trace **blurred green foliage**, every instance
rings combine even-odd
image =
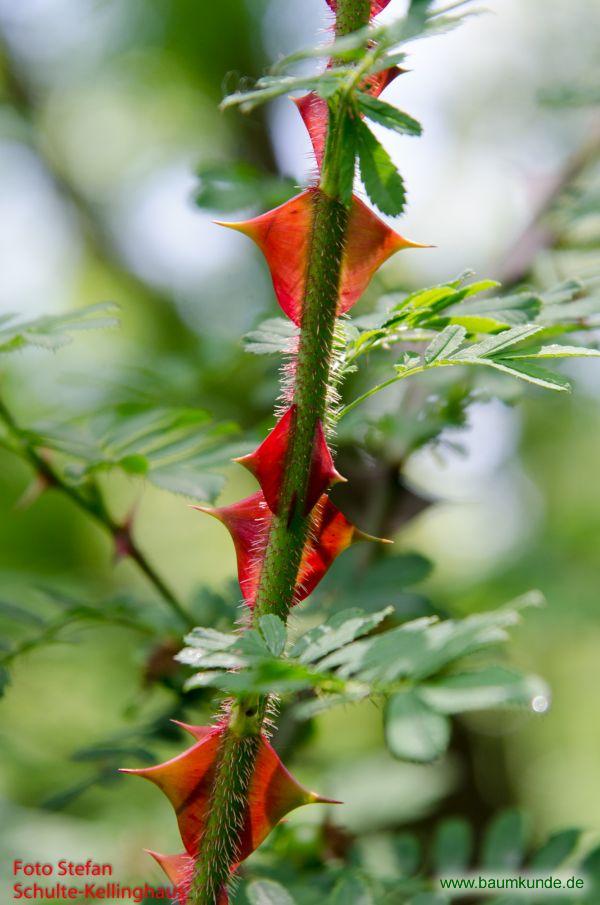
[[[275,314],[268,278],[258,258],[235,240],[219,241],[205,211],[266,208],[294,192],[295,172],[284,152],[286,125],[260,107],[247,117],[216,111],[222,96],[244,76],[259,77],[286,33],[295,35],[292,49],[314,43],[321,5],[315,1],[303,23],[280,2],[135,2],[15,4],[0,2],[0,154],[6,166],[6,222],[23,247],[6,242],[1,313],[19,310],[18,324],[1,324],[0,345],[22,351],[1,361],[2,392],[21,448],[0,450],[0,615],[11,678],[2,706],[2,846],[5,859],[93,858],[112,861],[119,876],[162,881],[141,850],[150,838],[166,850],[178,843],[168,806],[141,784],[121,782],[116,767],[147,764],[181,749],[181,735],[170,719],[200,722],[210,714],[215,694],[209,686],[183,691],[189,672],[174,662],[185,622],[229,633],[239,615],[239,593],[231,583],[234,557],[218,527],[188,509],[169,481],[141,482],[162,465],[152,434],[158,406],[196,486],[205,474],[204,500],[221,491],[231,500],[251,484],[243,474],[224,468],[232,422],[236,441],[248,445],[271,425],[278,359],[245,353],[240,337],[273,350],[283,341],[277,320],[264,334],[264,318]],[[554,691],[553,709],[541,718],[516,712],[464,714],[454,725],[448,755],[429,765],[399,762],[383,752],[382,720],[368,700],[303,720],[286,704],[276,744],[303,780],[347,801],[343,809],[297,814],[250,860],[236,901],[308,905],[316,901],[440,903],[425,879],[438,866],[458,871],[463,865],[582,864],[596,876],[600,794],[596,765],[600,729],[594,713],[600,643],[597,604],[600,499],[596,477],[600,438],[597,370],[593,362],[565,366],[577,389],[571,398],[524,394],[507,379],[440,378],[438,372],[392,388],[340,423],[340,468],[352,481],[335,493],[345,511],[374,533],[394,534],[398,550],[387,558],[370,550],[346,555],[292,625],[295,637],[352,606],[373,612],[391,604],[398,622],[434,614],[460,616],[491,609],[530,587],[541,588],[549,603],[514,632],[503,667],[543,675]],[[593,3],[555,7],[511,5],[498,26],[531,47],[527,68],[508,86],[503,58],[483,32],[484,59],[467,51],[450,73],[429,57],[435,79],[457,84],[446,128],[469,159],[507,165],[502,140],[533,145],[544,189],[508,242],[500,207],[493,261],[465,258],[515,289],[507,318],[574,276],[596,289],[594,263],[598,245],[598,140],[585,35],[593,33]],[[365,393],[391,364],[394,351],[380,333],[382,315],[440,277],[402,263],[390,266],[367,294],[353,339],[384,347],[364,372],[348,374],[347,401]],[[70,322],[103,298],[118,302],[121,328],[83,335],[53,356],[24,344],[59,345]],[[209,449],[189,446],[186,428],[202,411]],[[567,301],[575,329],[591,314],[576,285]],[[444,177],[463,197],[472,175],[452,171],[450,161]],[[514,812],[487,823],[508,806],[527,812],[532,846]],[[114,436],[133,412],[141,419],[134,435]],[[421,98],[426,143],[436,126]],[[68,424],[70,447],[57,449],[54,439]],[[488,303],[462,315],[489,317]],[[469,218],[481,217],[479,201],[470,200]],[[563,65],[547,69],[548,52]],[[66,475],[76,492],[60,491]]]

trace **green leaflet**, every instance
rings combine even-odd
[[[364,635],[369,633],[382,622],[385,618],[393,613],[393,607],[388,607],[381,611],[367,615],[358,610],[348,610],[337,614],[324,623],[310,630],[299,639],[291,650],[291,656],[296,657],[303,663],[311,663],[338,649]]]
[[[466,820],[459,818],[450,818],[441,822],[436,829],[433,841],[433,860],[436,872],[440,874],[449,873],[458,873],[466,870],[471,860],[473,849],[473,830]]]
[[[427,706],[413,691],[405,691],[392,696],[388,703],[385,716],[385,732],[387,745],[393,755],[402,759],[426,763],[436,759],[446,750],[450,737],[450,722],[445,716]]]
[[[525,851],[525,826],[523,817],[519,812],[510,810],[504,812],[496,817],[489,826],[484,842],[482,854],[482,866],[490,869],[511,871],[520,866],[523,860]]]
[[[285,353],[289,352],[298,335],[298,329],[288,318],[277,317],[264,320],[258,328],[246,334],[243,341],[247,352],[258,355],[265,354]]]
[[[187,683],[187,688],[215,688],[228,695],[241,696],[273,692],[283,695],[310,691],[316,694],[295,707],[296,716],[306,719],[334,706],[375,696],[386,701],[386,740],[394,756],[422,762],[434,759],[444,752],[450,736],[449,715],[492,707],[531,707],[535,698],[548,704],[549,692],[541,679],[495,665],[461,672],[456,667],[464,658],[507,640],[506,629],[517,623],[521,609],[539,603],[539,597],[532,594],[499,610],[458,620],[419,619],[385,630],[385,619],[394,619],[392,606],[373,614],[353,609],[335,614],[327,622],[303,633],[285,655],[285,630],[282,622],[272,615],[260,618],[260,632],[252,628],[239,635],[198,628],[185,637],[187,646],[175,658],[198,671]]]
[[[287,634],[285,625],[281,619],[275,615],[268,614],[259,618],[259,627],[270,653],[277,657],[281,655],[285,647]]]
[[[278,97],[296,90],[308,91],[313,90],[325,98],[332,96],[340,86],[344,78],[352,74],[353,70],[346,68],[341,67],[334,69],[328,69],[317,75],[311,76],[265,76],[257,80],[252,90],[235,92],[224,99],[221,105],[221,109],[226,109],[238,105],[243,112],[249,112],[258,106]]]
[[[554,870],[561,865],[574,853],[582,834],[581,829],[571,828],[553,834],[531,857],[530,865],[533,870],[538,872]]]
[[[397,217],[403,211],[406,199],[406,194],[403,180],[388,153],[378,141],[368,127],[358,119],[355,124],[360,172],[365,189],[371,201],[382,213]]]
[[[593,279],[587,281],[571,280],[543,293],[524,291],[502,296],[487,297],[483,294],[498,288],[499,284],[491,279],[466,283],[473,273],[467,272],[454,280],[405,295],[391,294],[384,298],[389,303],[383,312],[350,321],[346,326],[346,343],[343,358],[346,367],[352,367],[357,360],[374,349],[406,343],[434,342],[437,334],[450,325],[464,328],[466,337],[475,345],[478,336],[498,333],[519,326],[539,327],[538,338],[540,345],[574,329],[587,330],[595,326],[595,315],[600,309],[600,295]],[[574,346],[583,349],[582,354],[588,354],[584,347]]]
[[[470,335],[466,326],[459,323],[449,323],[435,334],[420,354],[412,350],[405,352],[402,360],[395,365],[396,376],[379,383],[343,408],[338,417],[343,416],[374,394],[400,380],[435,368],[457,366],[474,366],[491,368],[540,387],[564,392],[570,390],[570,384],[563,376],[541,366],[538,362],[553,359],[600,356],[600,350],[584,346],[536,343],[528,342],[534,336],[538,339],[547,333],[542,323],[526,323],[486,335],[481,339]],[[416,298],[404,302],[405,312],[395,318],[389,318],[382,327],[367,331],[351,342],[353,350],[346,360],[352,362],[366,351],[393,342],[392,330],[397,332],[399,341],[423,340],[425,336],[403,326],[409,317],[414,321],[414,315],[406,314],[414,309]],[[448,295],[443,287],[438,287],[437,292],[429,291],[427,301],[428,311],[445,305]],[[429,329],[434,324],[430,322],[425,324]]]
[[[107,328],[117,326],[119,322],[116,316],[118,308],[114,303],[104,302],[59,315],[50,315],[28,320],[22,320],[16,315],[4,315],[0,320],[0,352],[12,352],[28,346],[37,347],[48,350],[54,350],[71,342],[73,338],[72,334],[83,330]]]
[[[158,408],[141,404],[123,404],[64,422],[47,422],[32,426],[21,433],[32,446],[54,450],[63,457],[65,474],[69,480],[77,483],[98,472],[117,468],[130,475],[145,477],[159,488],[200,501],[214,500],[225,480],[217,471],[228,463],[231,457],[241,452],[241,445],[230,442],[238,435],[238,428],[231,422],[215,423],[205,410],[188,408]]]
[[[418,136],[422,135],[422,126],[418,121],[384,101],[363,92],[357,92],[357,105],[360,112],[366,116],[369,120],[396,132],[400,134]]]

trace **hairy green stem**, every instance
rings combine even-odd
[[[344,242],[349,216],[348,209],[337,200],[329,197],[319,189],[314,193],[314,214],[304,307],[296,366],[294,398],[296,412],[280,494],[280,512],[272,521],[255,603],[254,620],[267,613],[274,613],[285,620],[293,603],[296,580],[309,527],[309,518],[303,513],[317,423],[326,416],[334,333]]]
[[[336,36],[341,37],[363,27],[368,24],[370,16],[370,8],[371,4],[370,0],[338,0],[337,4],[336,21],[335,32],[336,30]]]
[[[249,788],[258,753],[260,741],[260,727],[264,718],[264,711],[258,699],[249,699],[233,706],[229,718],[228,729],[220,746],[215,772],[216,779],[205,829],[202,837],[199,861],[188,896],[190,905],[201,903],[216,905],[229,877],[231,865],[235,863],[246,814]]]
[[[279,512],[271,521],[255,602],[253,621],[258,627],[260,616],[273,613],[285,621],[293,604],[296,581],[311,522],[304,510],[317,423],[327,417],[336,318],[343,258],[350,213],[346,200],[350,198],[353,171],[341,174],[339,150],[344,117],[330,117],[321,184],[313,192],[313,214],[293,396],[295,419],[290,436],[280,496]],[[199,843],[198,862],[188,898],[189,905],[216,905],[239,850],[239,836],[247,814],[249,788],[259,748],[259,736],[268,706],[268,697],[241,699],[234,705],[222,740],[215,772],[214,788],[203,833]],[[337,0],[336,34],[340,36],[367,25],[370,14],[370,0]]]

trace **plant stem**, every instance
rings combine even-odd
[[[186,628],[192,626],[193,621],[176,596],[160,576],[132,537],[129,525],[119,525],[113,518],[107,508],[98,486],[94,482],[89,485],[90,494],[86,495],[81,491],[64,480],[60,474],[44,459],[33,445],[26,440],[5,403],[0,398],[0,418],[6,425],[14,442],[9,446],[10,450],[25,459],[31,466],[39,477],[50,487],[55,487],[72,501],[108,533],[115,543],[120,539],[125,553],[132,559]]]
[[[314,193],[314,218],[310,249],[306,291],[296,367],[296,379],[293,399],[296,406],[296,417],[290,440],[280,497],[280,514],[273,517],[254,609],[254,620],[267,613],[274,613],[285,620],[293,603],[296,579],[310,523],[308,516],[303,512],[317,422],[324,420],[326,414],[334,333],[344,242],[349,216],[348,209],[336,199],[330,198],[319,189]]]
[[[319,421],[325,422],[328,411],[330,376],[342,265],[350,213],[343,199],[351,197],[351,186],[344,185],[339,163],[339,136],[331,134],[332,129],[343,129],[343,116],[330,117],[320,186],[313,191],[313,215],[293,397],[295,417],[288,447],[280,496],[280,512],[272,517],[252,619],[258,627],[261,615],[276,614],[285,621],[293,604],[296,581],[310,526],[310,517],[305,511],[305,500],[310,473],[315,433]],[[211,802],[199,846],[197,867],[188,898],[189,905],[216,905],[221,890],[228,882],[231,866],[236,860],[239,848],[239,833],[246,819],[249,787],[259,749],[258,741],[268,704],[268,697],[240,699],[234,706],[220,747]],[[336,35],[341,36],[369,24],[370,0],[337,0]],[[346,179],[352,180],[354,172],[347,172]]]
[[[335,32],[337,37],[342,37],[367,25],[370,17],[370,12],[371,0],[338,0],[337,4]]]
[[[244,825],[247,808],[248,790],[258,754],[260,741],[259,733],[242,734],[233,727],[233,717],[221,743],[215,771],[216,779],[207,822],[202,838],[197,869],[187,899],[190,905],[202,903],[217,905],[222,890],[229,878],[231,866],[235,861],[239,838]]]

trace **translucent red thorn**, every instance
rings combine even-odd
[[[223,224],[246,234],[261,248],[270,270],[277,299],[283,311],[299,326],[302,319],[311,231],[314,213],[315,189],[309,189],[274,210],[244,222]],[[347,312],[361,296],[378,267],[393,254],[401,249],[425,247],[399,235],[355,196],[352,202],[347,238],[342,267],[338,315]]]
[[[263,495],[260,491],[243,500],[229,506],[213,509],[195,507],[215,517],[227,527],[232,537],[237,559],[239,584],[245,601],[250,608],[254,607],[255,600],[268,541],[268,534],[273,514],[267,505]],[[320,582],[337,556],[355,542],[371,538],[357,529],[324,494],[315,505],[310,516],[309,537],[305,546],[293,593],[293,604],[298,603],[306,598]]]
[[[253,453],[233,460],[245,467],[257,478],[268,506],[275,515],[280,511],[280,493],[286,467],[290,442],[295,426],[296,408],[294,404],[287,410],[267,437]],[[316,429],[304,511],[305,515],[309,513],[326,490],[335,484],[345,480],[335,469],[332,456],[327,444],[322,423],[318,421]]]
[[[163,855],[149,850],[149,854],[157,861],[177,890],[179,905],[186,905],[197,853],[210,806],[220,743],[224,728],[193,727],[183,726],[203,735],[202,739],[182,754],[163,764],[148,768],[121,771],[149,779],[161,788],[171,802],[176,812],[181,835],[186,851],[175,855]],[[279,757],[264,736],[260,736],[255,766],[249,785],[247,811],[240,836],[240,845],[236,863],[231,865],[232,871],[259,846],[276,824],[289,812],[300,806],[313,803],[338,803],[304,789],[284,766]]]
[[[198,740],[205,738],[209,734],[214,731],[214,727],[208,726],[198,726],[185,723],[178,720],[173,719],[169,721],[178,726]]]

